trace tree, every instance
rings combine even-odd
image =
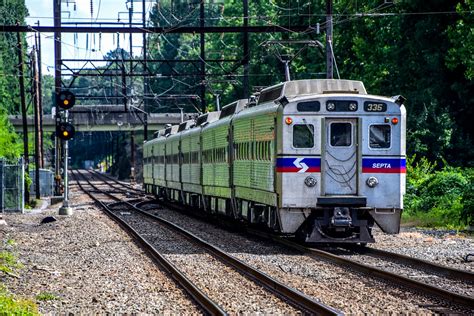
[[[5,110],[0,108],[0,157],[4,157],[10,160],[17,158],[19,158],[22,152],[22,143],[18,136],[15,132],[8,119],[8,116]]]

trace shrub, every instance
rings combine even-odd
[[[464,226],[470,224],[473,218],[474,191],[473,178],[474,178],[472,169],[463,169],[446,166],[440,170],[436,170],[436,163],[423,158],[416,162],[414,157],[408,160],[407,169],[407,192],[405,196],[405,219],[419,220],[424,225],[434,227],[464,228]]]

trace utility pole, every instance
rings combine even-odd
[[[130,50],[129,48],[130,58],[129,66],[130,68],[129,72],[130,74],[129,82],[130,92],[134,91],[133,86],[133,40],[132,33],[130,33],[129,36],[129,42]],[[134,8],[133,4],[133,0],[130,1],[129,16],[129,22],[131,28],[132,26],[132,20]],[[133,95],[131,95],[131,98],[133,98]]]
[[[54,32],[54,43],[55,65],[55,93],[58,94],[61,89],[61,32],[57,31],[58,32]],[[61,151],[60,147],[62,142],[55,136],[55,195],[58,196],[61,194],[61,176],[60,171]],[[54,0],[54,27],[57,28],[61,27],[61,0]],[[59,108],[56,104],[54,104],[55,112],[55,120],[57,124],[61,119]]]
[[[63,167],[64,189],[63,204],[59,211],[59,215],[72,215],[72,209],[69,205],[68,196],[68,140],[64,140],[62,141],[56,137],[56,156],[55,173],[57,194],[60,195],[61,178],[60,169],[61,155],[60,144],[63,144]],[[56,94],[60,93],[62,88],[61,71],[62,56],[61,47],[61,32],[54,32],[55,71],[55,90]],[[54,27],[61,27],[61,0],[54,0]],[[55,113],[56,117],[55,119],[57,123],[61,121],[61,115],[58,104],[55,104],[56,111]],[[69,119],[69,114],[68,110],[64,110],[64,117],[66,123]]]
[[[142,35],[143,37],[143,59],[145,71],[148,67],[147,66],[147,35],[144,31]],[[145,0],[142,0],[142,16],[143,28],[147,27],[146,26],[146,11]],[[146,96],[148,95],[148,78],[144,77],[143,80],[143,95]],[[146,100],[144,97],[143,102],[143,109],[146,113],[147,108],[146,107]],[[147,132],[144,132],[145,136],[144,135],[144,140],[147,140]]]
[[[249,83],[249,64],[250,58],[249,53],[250,55],[249,48],[249,34],[247,30],[248,26],[249,18],[249,11],[248,0],[243,0],[243,24],[244,28],[243,37],[243,68],[244,73],[243,82],[243,98],[249,98],[250,94]]]
[[[35,134],[35,191],[35,195],[36,199],[40,199],[40,168],[41,170],[40,162],[42,159],[42,154],[40,150],[42,141],[42,135],[39,124],[40,124],[40,117],[42,114],[40,110],[39,79],[37,65],[36,47],[33,47],[31,54],[31,60],[33,72],[33,83],[34,105],[34,112]]]
[[[19,32],[17,32],[18,56],[18,60],[19,62],[18,67],[19,75],[20,97],[22,118],[23,130],[23,143],[24,155],[25,171],[28,175],[29,171],[29,166],[28,139],[27,116],[25,94],[24,78],[23,63],[23,57],[22,40]],[[29,200],[29,189],[25,181],[24,185],[25,191],[24,200],[28,202]]]
[[[333,5],[332,0],[326,0],[326,50],[327,76],[326,74],[327,79],[333,79],[333,45],[332,41],[333,35]]]
[[[205,33],[201,33],[200,36],[200,45],[201,73],[201,87],[200,91],[201,105],[201,111],[204,113],[206,109],[205,95],[206,91],[205,80],[206,79],[205,72],[206,71],[205,64]],[[204,29],[205,23],[205,12],[204,1],[200,1],[200,27]]]
[[[42,90],[42,75],[41,42],[41,33],[39,33],[37,37],[37,46],[36,44],[37,51],[38,69],[37,67],[38,73],[38,83],[39,105],[39,111],[40,115],[39,120],[39,128],[41,137],[40,148],[41,157],[40,162],[40,168],[44,168],[44,155],[43,132],[43,106],[42,95],[43,97]],[[40,23],[38,20],[37,24],[39,27]]]

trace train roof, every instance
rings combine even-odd
[[[240,99],[236,101],[224,106],[222,109],[219,119],[221,119],[232,115],[238,113],[246,107],[248,103],[248,99]]]
[[[367,94],[367,92],[364,86],[363,82],[351,80],[325,79],[311,79],[309,80],[298,80],[285,82],[263,89],[260,94],[258,101],[258,104],[260,104],[277,100],[283,97],[289,98],[293,98],[298,96],[331,93],[344,93]]]
[[[201,115],[196,119],[196,126],[201,126],[207,124],[205,123],[210,123],[214,121],[218,120],[221,112],[219,111],[215,111],[213,112],[208,112]]]
[[[191,119],[183,122],[179,124],[178,132],[180,132],[191,128],[195,126],[195,120]]]

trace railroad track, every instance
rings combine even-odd
[[[135,192],[138,194],[146,194],[144,190],[135,188],[129,184],[126,184],[112,177],[99,172],[95,170],[86,170],[91,174],[97,176],[101,178],[106,178],[104,179],[110,180],[114,183],[117,184],[116,185],[109,183],[108,184],[113,187],[117,189],[117,185],[128,190]]]
[[[200,251],[205,250],[213,259],[219,261],[218,265],[225,266],[227,270],[232,269],[241,277],[265,291],[270,293],[293,307],[296,312],[308,313],[312,314],[335,315],[342,313],[273,279],[267,275],[255,269],[195,235],[176,225],[159,217],[148,213],[129,202],[121,200],[111,193],[101,190],[86,177],[80,175],[91,189],[98,195],[107,197],[108,202],[113,202],[107,204],[101,201],[82,185],[76,176],[76,181],[81,189],[102,206],[107,213],[141,241],[140,243],[151,253],[153,258],[159,258],[158,262],[169,271],[173,266],[173,262],[155,249],[156,245],[152,246],[145,238],[141,237],[138,231],[134,228],[138,222],[142,225],[154,225],[154,230],[158,229],[156,223],[160,223],[165,231],[172,232],[177,236],[170,239],[174,242],[180,240],[179,249],[190,243],[195,247],[191,251]],[[188,280],[183,286],[208,313],[219,314],[225,313],[220,304],[211,299],[185,276],[178,268],[174,267],[172,274],[175,279]],[[212,270],[223,270],[222,266]],[[250,290],[246,287],[243,292]],[[195,250],[196,246],[202,250]],[[135,225],[129,223],[134,221]],[[150,224],[142,224],[147,222]]]
[[[423,260],[369,247],[359,247],[331,249],[327,250],[307,247],[287,239],[258,231],[249,229],[250,233],[267,239],[271,239],[287,247],[304,253],[317,260],[323,259],[362,273],[371,277],[375,277],[404,287],[422,294],[431,296],[450,304],[463,306],[465,310],[474,310],[474,301],[472,293],[474,292],[474,274],[470,272],[439,265]],[[166,203],[166,206],[181,210],[184,208]],[[121,183],[124,188],[128,186]]]
[[[392,283],[396,284],[423,294],[431,296],[446,302],[449,304],[460,305],[466,309],[474,311],[474,299],[472,295],[466,295],[450,290],[414,279],[413,275],[410,277],[389,271],[386,267],[379,267],[372,265],[366,263],[368,256],[382,258],[385,262],[389,261],[410,266],[412,270],[418,270],[420,275],[426,275],[426,271],[431,271],[432,276],[437,276],[438,283],[442,283],[446,279],[439,279],[440,275],[459,284],[472,293],[474,285],[472,273],[434,264],[427,261],[406,256],[391,252],[370,248],[360,249],[359,247],[357,252],[360,256],[358,260],[350,259],[350,255],[347,254],[347,248],[341,255],[341,251],[327,250],[309,247],[297,243],[290,240],[269,234],[259,232],[251,231],[251,233],[262,237],[271,239],[292,249],[300,251],[308,255],[317,260],[324,259],[365,274],[369,276],[379,278]]]

